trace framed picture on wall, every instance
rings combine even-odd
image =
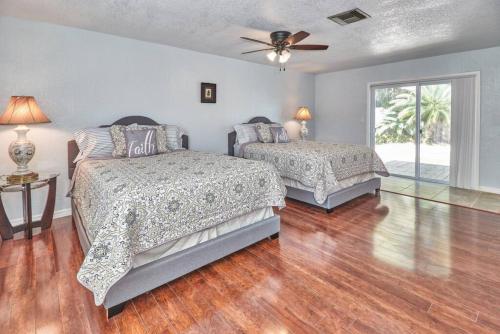
[[[216,103],[216,84],[210,83],[201,83],[201,103]]]

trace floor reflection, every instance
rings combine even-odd
[[[435,206],[424,206],[421,200],[402,197],[394,197],[393,200],[398,203],[392,207],[388,215],[374,228],[373,239],[373,256],[388,264],[408,271],[415,272],[442,278],[450,275],[451,260],[450,237],[450,220],[442,218],[436,211]],[[412,217],[412,219],[401,219],[401,217]],[[414,202],[410,206],[408,202]]]
[[[467,207],[479,210],[487,211],[495,213],[500,213],[500,194],[490,193],[472,190],[457,188],[442,184],[420,181],[416,181],[409,179],[391,176],[387,178],[383,178],[381,189],[384,191],[430,200],[438,202]]]

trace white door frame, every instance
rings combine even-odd
[[[417,89],[416,94],[420,96],[420,84],[439,83],[437,82],[449,81],[456,78],[471,77],[475,77],[475,137],[475,145],[473,154],[473,158],[476,165],[476,170],[479,171],[480,131],[480,71],[476,71],[472,72],[468,72],[428,77],[423,77],[410,79],[381,81],[377,82],[369,82],[367,85],[367,117],[366,140],[366,144],[370,147],[374,148],[374,137],[375,133],[374,124],[374,101],[374,95],[371,91],[375,88],[389,87],[392,86],[416,85]],[[416,156],[415,164],[419,165],[418,154],[420,136],[417,130],[416,147]],[[479,172],[478,175],[473,176],[475,180],[473,183],[479,185]],[[420,110],[420,103],[416,103],[417,118],[419,116]],[[417,96],[417,101],[419,101],[419,96]]]

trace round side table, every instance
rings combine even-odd
[[[24,230],[26,239],[32,239],[32,228],[37,227],[44,229],[50,228],[53,218],[55,204],[56,190],[56,180],[59,173],[40,173],[37,178],[13,180],[8,180],[4,177],[0,178],[0,234],[3,240],[11,239],[13,234]],[[6,214],[2,201],[2,194],[10,192],[22,192],[23,212],[24,223],[20,225],[12,226]],[[32,217],[31,191],[45,186],[49,187],[47,199],[41,220],[33,222]]]

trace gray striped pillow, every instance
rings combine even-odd
[[[80,151],[79,155],[77,157],[74,162],[87,158],[107,158],[112,157],[114,146],[109,130],[109,128],[88,128],[76,131],[73,135]]]
[[[172,150],[182,149],[182,136],[184,132],[180,127],[173,125],[163,125],[166,127],[167,143],[167,147]]]
[[[257,133],[255,128],[255,124],[239,124],[234,126],[234,130],[236,131],[237,137],[237,141],[239,144],[243,144],[251,142],[255,142],[259,140],[258,139]]]

